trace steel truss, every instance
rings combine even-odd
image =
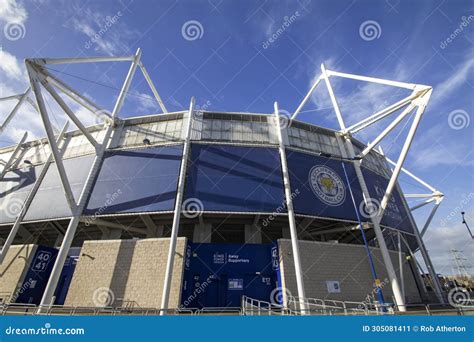
[[[51,153],[48,157],[42,170],[26,199],[18,215],[0,254],[0,263],[2,262],[10,247],[22,223],[24,217],[33,200],[50,165],[54,162],[58,170],[62,187],[69,207],[71,211],[71,218],[65,234],[40,304],[45,307],[53,304],[56,287],[84,209],[92,186],[97,176],[106,151],[112,147],[112,140],[114,129],[121,121],[118,116],[130,87],[137,68],[141,70],[155,98],[163,112],[168,113],[145,67],[141,61],[141,50],[137,49],[135,55],[123,57],[36,59],[26,59],[25,63],[29,78],[30,86],[23,94],[11,96],[0,100],[18,99],[18,103],[0,127],[0,132],[4,130],[16,114],[23,103],[28,102],[39,112],[45,129],[48,143],[51,149]],[[103,109],[50,73],[47,68],[48,65],[81,63],[98,63],[101,62],[132,62],[113,109],[111,113]],[[58,105],[88,140],[95,150],[95,157],[79,197],[75,199],[62,158],[67,141],[66,132],[69,123],[67,123],[59,135],[55,137],[42,92],[43,90],[47,91]],[[98,142],[59,94],[58,90],[63,93],[76,103],[85,108],[103,120],[104,138],[102,142]],[[27,135],[25,135],[6,163],[0,175],[2,177],[17,163],[22,147]],[[36,102],[31,101],[28,97],[30,93],[34,94]]]
[[[338,134],[345,143],[345,151],[346,157],[352,160],[358,180],[362,190],[366,207],[373,203],[367,188],[365,180],[361,170],[361,164],[364,158],[391,132],[406,118],[413,112],[415,113],[407,136],[397,161],[393,162],[389,160],[394,166],[390,179],[379,207],[377,213],[371,216],[371,220],[381,251],[384,263],[387,270],[397,305],[400,311],[406,311],[405,299],[390,257],[382,231],[380,223],[394,190],[398,185],[397,180],[402,171],[432,191],[432,194],[423,194],[407,195],[406,198],[417,197],[429,198],[423,205],[435,201],[435,205],[420,234],[412,217],[410,218],[415,228],[415,234],[426,265],[435,286],[436,293],[441,303],[445,302],[440,284],[422,240],[422,236],[426,231],[443,197],[441,193],[403,168],[405,161],[421,119],[424,113],[432,92],[432,87],[424,85],[400,82],[327,70],[322,63],[321,68],[321,74],[317,79],[293,114],[291,120],[295,119],[309,100],[319,84],[324,81],[340,127]],[[411,94],[403,99],[387,107],[352,125],[347,127],[339,106],[330,81],[330,77],[337,77],[401,88],[411,90]],[[374,140],[365,147],[359,154],[355,153],[352,138],[354,134],[393,114],[400,109],[404,109],[378,135]],[[422,205],[411,208],[414,210]]]
[[[138,67],[141,71],[163,112],[168,112],[141,60],[141,49],[132,56],[120,57],[71,58],[49,59],[27,59],[25,62],[29,76],[30,86],[23,94],[8,97],[0,100],[18,99],[18,103],[0,128],[0,134],[16,114],[23,103],[28,102],[40,113],[51,152],[40,175],[36,181],[16,219],[14,225],[0,254],[0,263],[4,258],[20,227],[23,219],[35,195],[38,190],[50,164],[55,163],[66,198],[71,211],[71,219],[64,235],[58,255],[41,301],[41,307],[47,307],[53,303],[58,280],[78,226],[81,221],[88,195],[97,176],[106,151],[114,147],[114,137],[115,129],[121,122],[118,116]],[[416,109],[412,125],[398,160],[393,163],[394,169],[377,215],[371,218],[399,310],[405,311],[405,301],[383,237],[380,222],[400,173],[404,172],[432,191],[431,195],[418,195],[428,199],[424,204],[416,206],[412,210],[432,202],[436,204],[421,233],[415,229],[421,252],[429,269],[441,302],[443,300],[437,277],[424,247],[421,237],[428,227],[442,199],[443,195],[407,171],[402,167],[432,91],[432,87],[348,74],[327,70],[321,65],[321,74],[290,119],[295,119],[320,83],[324,80],[340,126],[338,137],[344,142],[342,151],[348,159],[352,160],[367,206],[371,200],[361,169],[361,162],[400,122]],[[50,73],[46,65],[99,62],[131,62],[130,67],[112,112],[104,110]],[[330,82],[330,77],[339,77],[403,88],[412,90],[411,95],[351,126],[346,126]],[[62,158],[68,138],[66,134],[67,124],[59,134],[55,136],[42,94],[43,89],[47,91],[95,149],[95,157],[78,200],[74,196]],[[184,143],[175,204],[172,230],[169,249],[161,305],[161,309],[166,310],[168,306],[175,250],[179,228],[187,162],[190,149],[192,124],[195,113],[195,101],[193,97],[190,104],[184,134]],[[297,281],[298,297],[303,299],[305,296],[298,242],[285,150],[287,139],[278,117],[279,113],[278,104],[274,103],[275,127],[277,133],[281,165],[284,179],[285,193]],[[401,108],[406,108],[359,155],[355,153],[352,142],[352,135],[387,117]],[[76,103],[103,119],[103,128],[106,133],[101,143],[96,140],[58,93],[58,90]],[[1,175],[3,177],[20,159],[22,147],[26,139],[26,134],[16,148],[10,160],[6,162]],[[306,303],[301,299],[299,308],[304,310]],[[28,98],[30,93],[34,94],[36,102]]]

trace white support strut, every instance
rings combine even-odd
[[[423,114],[427,103],[431,94],[431,90],[425,95],[426,97],[425,102],[419,106],[416,113],[411,126],[406,140],[401,150],[399,158],[393,171],[380,205],[380,209],[377,214],[377,219],[379,223],[382,218],[391,196],[393,190],[397,182],[402,167],[404,163],[409,150]]]
[[[40,85],[40,81],[38,78],[37,72],[33,65],[28,61],[25,62],[28,72],[32,88],[34,92],[48,140],[60,178],[63,189],[71,212],[74,212],[76,206],[76,202],[72,190],[58,147],[54,138],[54,133],[49,119],[44,100],[42,96]]]
[[[400,109],[409,104],[418,97],[420,96],[419,94],[414,92],[414,93],[407,97],[377,112],[355,124],[347,128],[344,132],[350,132],[351,134],[355,134],[369,126],[385,118],[390,115],[394,112]]]
[[[344,138],[347,149],[348,157],[353,160],[354,169],[363,193],[364,201],[366,206],[370,205],[371,197],[361,170],[361,161],[354,159],[356,156],[350,135],[345,133],[346,129],[345,123],[333,92],[331,84],[327,75],[326,69],[325,69],[323,64],[321,67],[331,99],[340,126],[342,137]],[[380,248],[382,256],[388,275],[397,306],[400,311],[406,311],[405,300],[402,294],[394,267],[380,226],[378,218],[371,216],[371,220]]]
[[[164,114],[168,112],[156,88],[154,84],[145,67],[142,62],[141,63],[140,61],[139,66],[149,86],[153,93],[155,98]]]
[[[291,120],[295,120],[298,115],[307,102],[311,97],[317,87],[322,79],[322,76],[319,76],[313,85],[294,113],[291,117]]]
[[[185,136],[183,147],[183,151],[177,188],[175,203],[173,220],[168,254],[161,302],[161,308],[160,315],[165,315],[168,308],[173,270],[174,258],[180,222],[182,207],[187,166],[189,155],[191,148],[191,131],[193,122],[195,102],[195,98],[193,97],[190,102],[188,114],[188,119]]]
[[[0,99],[0,100],[19,99],[18,103],[17,103],[13,109],[5,119],[3,123],[1,124],[0,125],[0,134],[2,133],[14,117],[24,102],[28,100],[28,97],[31,91],[31,87],[28,87],[22,95],[16,95]]]
[[[280,120],[278,103],[276,101],[274,104],[275,125],[277,132],[279,146],[279,150],[285,195],[291,238],[291,240],[297,285],[299,301],[299,306],[302,314],[304,315],[308,314],[308,308],[305,300],[306,296],[305,294],[303,273],[300,256],[298,241],[298,237],[296,224],[293,205],[291,187],[285,149],[285,145],[283,140],[282,131]]]
[[[26,132],[25,132],[22,138],[15,148],[9,159],[5,164],[1,173],[0,174],[0,180],[4,179],[3,178],[12,166],[14,166],[16,160],[22,148],[24,143],[28,137],[28,133]]]
[[[99,171],[106,151],[109,147],[114,130],[114,125],[107,122],[105,135],[100,147],[96,149],[96,155],[90,169],[79,197],[78,203],[74,211],[63,239],[51,273],[40,304],[40,313],[45,308],[53,304],[53,300],[59,279],[75,235],[79,223],[91,190]],[[138,49],[134,57],[128,73],[116,102],[111,117],[115,118],[120,111],[139,62],[142,50]]]
[[[53,305],[55,292],[79,224],[84,221],[84,210],[107,151],[115,146],[120,137],[122,121],[118,118],[137,68],[142,72],[161,110],[167,114],[166,108],[151,78],[141,60],[141,52],[139,48],[133,56],[113,57],[29,59],[25,62],[31,86],[22,94],[0,98],[0,102],[15,99],[19,101],[0,126],[0,135],[26,101],[38,111],[46,132],[46,137],[51,151],[48,155],[44,165],[17,216],[0,253],[0,265],[21,228],[22,223],[51,164],[55,163],[63,190],[71,212],[71,218],[61,240],[56,241],[60,247],[39,306],[39,313],[47,306]],[[340,128],[336,135],[343,159],[352,161],[366,207],[372,200],[362,171],[363,161],[403,120],[410,116],[413,120],[399,156],[395,162],[384,156],[386,160],[394,166],[377,213],[369,218],[376,236],[398,310],[406,311],[403,277],[402,240],[408,245],[403,235],[398,230],[398,242],[400,273],[395,271],[391,256],[388,250],[381,225],[382,217],[389,206],[394,190],[402,193],[398,181],[402,172],[429,189],[431,193],[404,194],[402,200],[414,230],[414,235],[432,280],[434,289],[441,303],[445,302],[442,289],[422,238],[432,221],[443,199],[444,194],[403,168],[404,164],[433,89],[424,85],[385,80],[378,78],[362,76],[328,70],[321,64],[321,74],[315,81],[289,120],[295,120],[320,84],[324,79]],[[132,62],[111,114],[104,111],[92,101],[69,86],[48,71],[47,65],[108,62]],[[412,91],[410,95],[352,125],[347,127],[330,81],[332,76],[408,89]],[[77,200],[64,165],[64,152],[72,135],[66,135],[68,122],[59,134],[52,124],[42,92],[43,88],[47,91],[82,134],[94,147],[95,157]],[[182,137],[184,141],[174,207],[172,228],[162,292],[160,316],[167,314],[172,286],[173,269],[179,232],[188,162],[191,149],[193,123],[198,114],[195,110],[195,98],[191,97],[187,121],[184,113]],[[298,241],[298,233],[293,205],[293,199],[286,155],[287,137],[281,126],[278,103],[274,102],[274,117],[277,137],[294,262],[299,305],[302,315],[307,314],[308,304],[306,300],[302,267]],[[86,109],[104,118],[104,138],[100,144],[64,100],[61,92]],[[373,141],[356,153],[354,134],[390,116],[399,110],[401,111],[376,137]],[[26,134],[13,150],[0,173],[0,181],[7,172],[16,168],[30,144],[25,144]],[[435,203],[420,232],[411,212],[431,203]],[[108,224],[110,228],[120,228],[117,224],[97,219],[97,226]],[[406,199],[424,199],[409,209]],[[145,235],[148,230],[132,227],[134,233]],[[29,96],[33,92],[36,103]],[[415,115],[410,114],[416,109]]]
[[[411,104],[402,112],[402,113],[383,130],[374,140],[357,156],[362,158],[369,154],[371,150],[375,148],[393,129],[407,116],[410,114],[415,107],[415,105]]]
[[[13,227],[12,227],[0,253],[0,265],[1,265],[10,247],[13,242],[20,227],[22,221],[30,207],[31,204],[53,160],[53,156],[51,152],[45,162],[43,167],[34,184],[27,196],[15,221]],[[56,141],[59,144],[63,139],[69,124],[68,121],[63,128]],[[64,143],[60,150],[61,155],[64,151]]]

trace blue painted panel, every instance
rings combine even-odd
[[[270,244],[227,244],[193,243],[189,242],[187,247],[185,261],[185,266],[182,296],[182,306],[191,308],[214,307],[236,307],[240,306],[242,294],[253,298],[269,301],[272,290],[276,287],[278,267],[274,267],[273,258],[279,258],[272,248],[277,247]]]
[[[29,266],[21,287],[17,290],[15,295],[16,299],[15,302],[20,303],[39,304],[41,300],[42,296],[57,256],[58,250],[54,248],[42,246],[38,246],[36,251]]]
[[[103,163],[97,180],[95,184],[86,209],[85,214],[92,215],[126,212],[139,212],[172,210],[174,206],[177,183],[181,161],[182,145],[177,146],[166,146],[143,149],[114,151],[107,154]]]
[[[396,187],[393,191],[392,195],[381,222],[381,224],[403,231],[413,233],[413,227],[401,197]],[[377,174],[370,170],[363,168],[362,171],[371,197],[380,203],[385,193],[389,180]]]
[[[341,219],[357,221],[355,210],[359,212],[362,221],[370,221],[370,214],[364,207],[362,192],[352,164],[348,162],[344,162],[354,197],[356,206],[354,207],[347,184],[341,161],[287,150],[287,156],[290,173],[290,180],[293,193],[297,192],[293,199],[296,213]],[[381,223],[386,226],[408,232],[413,232],[413,228],[399,192],[395,189]],[[379,205],[388,183],[386,178],[362,167],[363,174],[370,194],[374,201],[375,206]]]
[[[32,167],[8,172],[0,182],[0,223],[4,223],[13,222],[18,214],[20,209],[26,198],[43,166]]]
[[[68,292],[73,276],[81,250],[81,247],[74,247],[70,249],[67,257],[59,279],[57,287],[55,293],[55,305],[63,305],[65,301]]]
[[[341,161],[320,157],[290,150],[287,150],[287,158],[290,176],[290,180],[292,191],[295,195],[293,198],[294,208],[296,213],[357,221],[354,206],[348,188]],[[356,203],[360,203],[362,199],[360,188],[352,165],[348,163],[345,163],[346,168],[354,195]]]
[[[185,194],[185,198],[198,198],[203,204],[203,210],[218,211],[273,212],[284,203],[284,194],[278,150],[271,148],[192,144],[191,159],[188,168],[188,174]]]
[[[52,218],[67,217],[71,215],[60,180],[56,165],[51,164],[33,201],[25,217],[26,221]],[[13,171],[8,173],[0,183],[0,207],[4,210],[0,210],[0,223],[13,222],[18,214],[21,207],[43,167],[43,165]],[[83,157],[64,160],[64,165],[74,196],[78,199],[93,160],[92,155]]]
[[[67,203],[56,165],[51,164],[41,185],[25,217],[25,220],[32,220],[54,218],[67,217],[71,216],[71,211]],[[86,156],[82,157],[69,159],[64,160],[64,166],[76,201],[78,200],[85,181],[87,177],[93,161],[94,156]]]

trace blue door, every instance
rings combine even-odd
[[[274,274],[245,274],[245,284],[243,294],[254,299],[266,301],[270,301],[271,293],[276,286],[276,279]]]

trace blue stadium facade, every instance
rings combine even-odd
[[[196,111],[192,126],[190,153],[187,166],[181,221],[178,236],[187,237],[186,259],[182,285],[182,305],[188,307],[221,306],[238,306],[242,295],[269,301],[273,289],[279,287],[277,240],[288,236],[285,232],[288,222],[282,171],[273,115],[245,113],[223,113]],[[155,225],[164,227],[158,237],[170,237],[183,148],[184,130],[188,112],[178,112],[123,120],[114,130],[112,146],[108,149],[88,196],[87,205],[73,241],[77,257],[71,256],[71,264],[76,260],[84,241],[105,239],[102,227],[121,228],[119,239],[146,239],[149,235],[150,221],[143,220],[144,214]],[[334,131],[294,120],[291,125],[283,129],[292,195],[300,240],[327,241],[359,245],[365,244],[360,229],[353,229],[362,223],[369,246],[377,244],[352,162],[345,158],[344,145]],[[45,247],[39,253],[49,253],[50,261],[41,278],[45,282],[59,243],[71,216],[56,167],[50,167],[23,221],[24,234],[17,234],[13,244],[35,243]],[[47,140],[29,142],[21,162],[0,181],[0,236],[5,240],[16,217],[16,206],[26,199],[47,157]],[[64,164],[75,196],[79,196],[94,158],[94,151],[79,131],[67,133],[68,143],[64,153]],[[413,252],[417,249],[414,222],[401,191],[397,185],[381,222],[384,232],[400,232]],[[362,162],[362,170],[370,194],[375,203],[381,201],[391,173],[383,155],[373,150]],[[63,302],[74,266],[63,270],[62,284],[58,286],[56,303]],[[214,288],[190,299],[190,294],[209,276],[214,277],[209,286]],[[41,296],[40,285],[34,293],[24,295],[16,301],[38,303]],[[103,138],[103,128],[99,126],[90,129],[98,140]],[[356,150],[363,150],[363,144],[353,139]],[[208,227],[204,237],[197,230],[204,226]],[[387,238],[388,247],[395,249],[393,240]],[[4,148],[0,153],[6,155],[14,148]],[[249,226],[255,228],[256,233],[249,233]],[[191,258],[198,250],[200,258]],[[408,256],[409,250],[405,245],[404,251]]]

